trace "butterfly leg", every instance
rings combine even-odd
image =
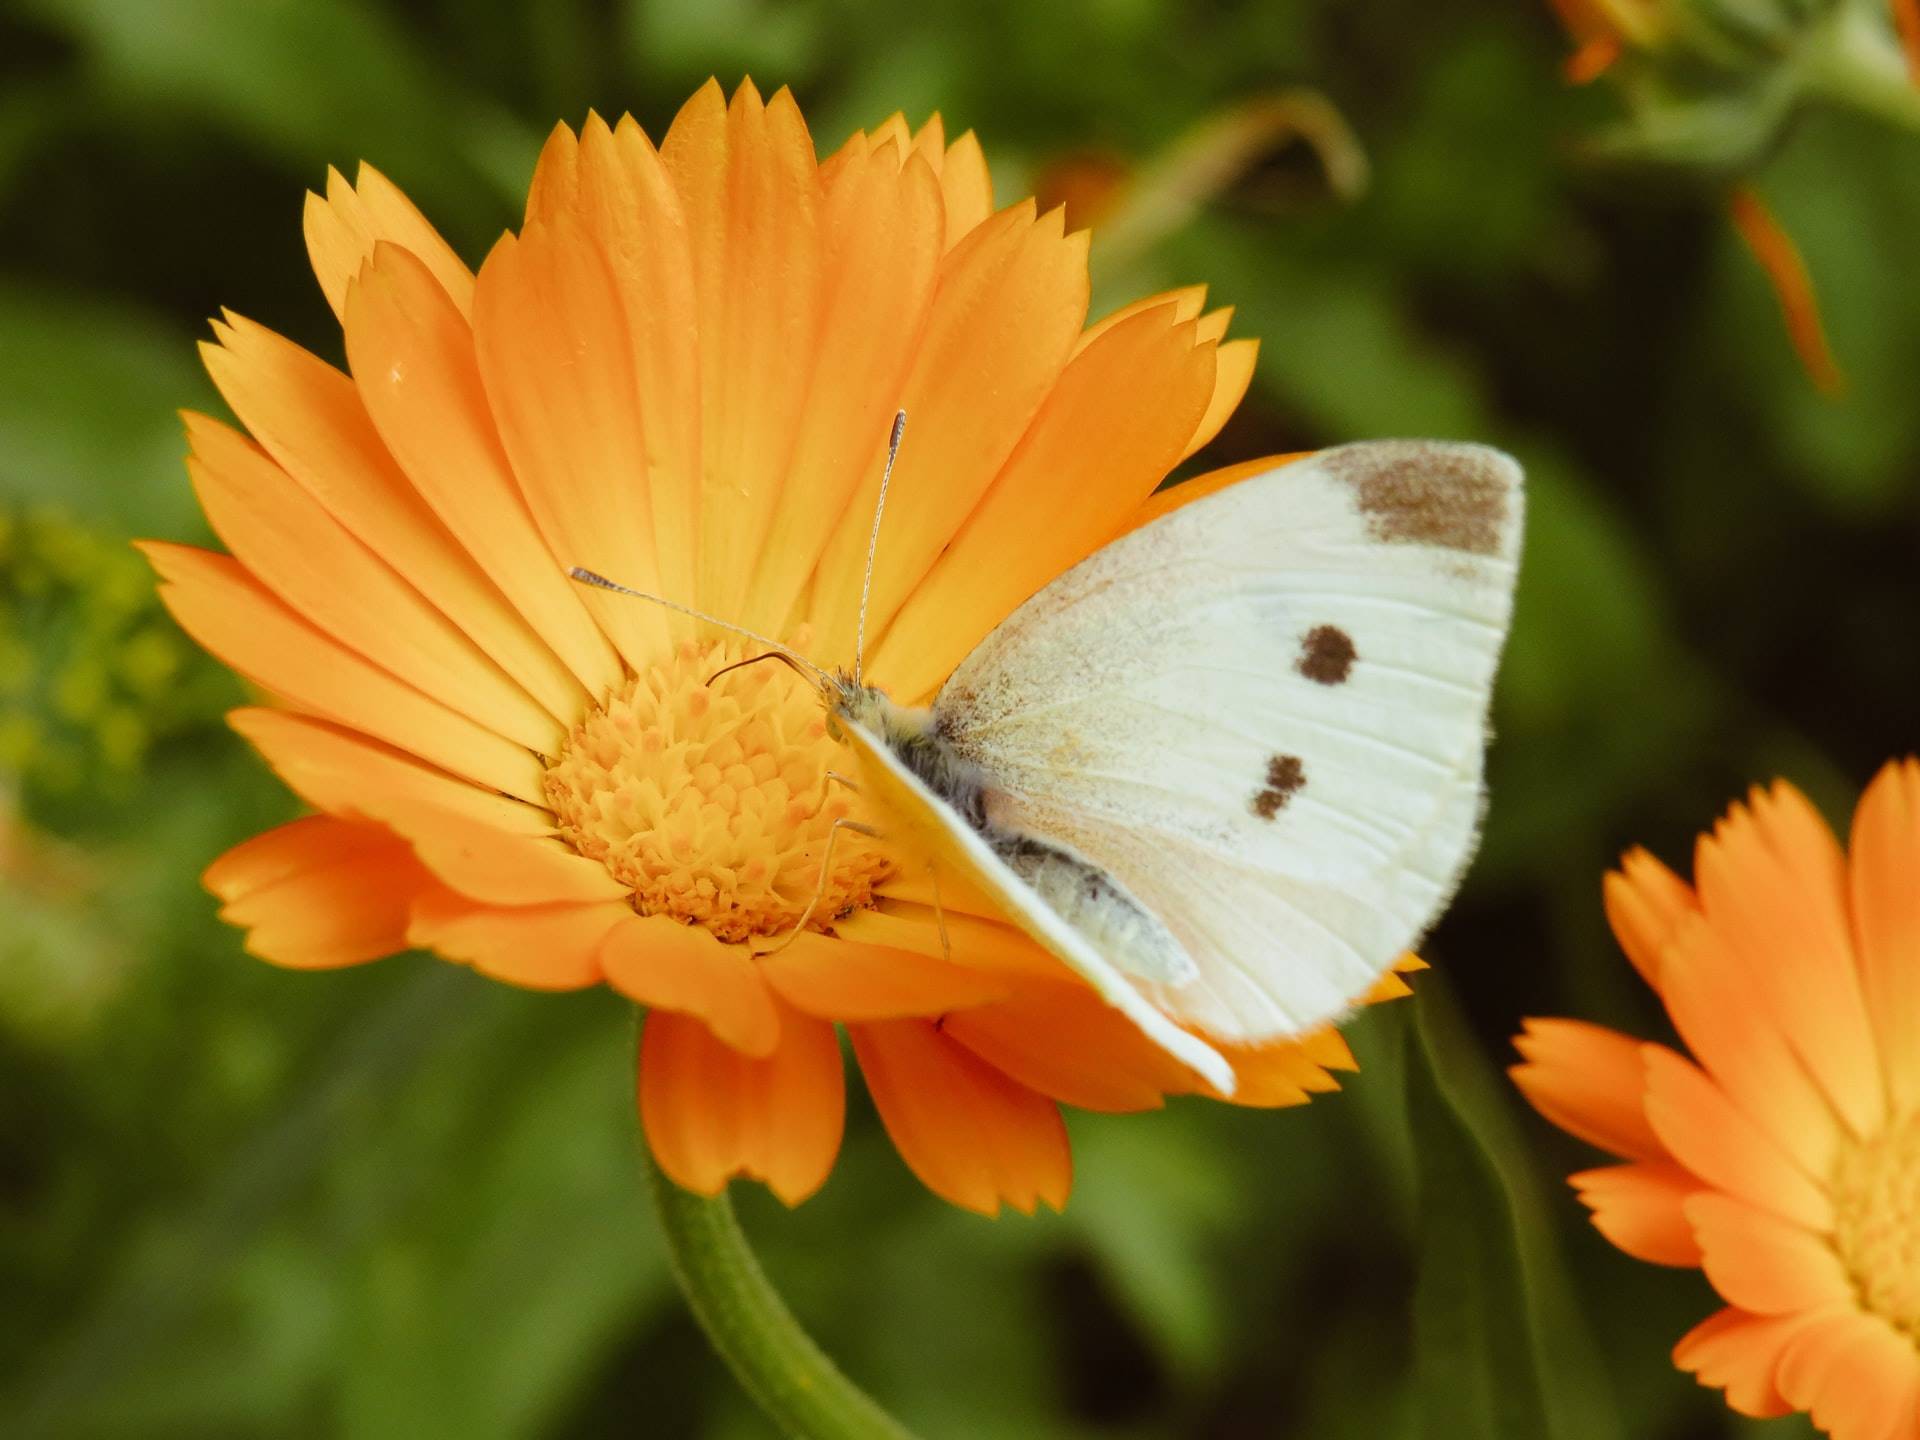
[[[819,800],[808,818],[816,817],[827,805],[830,794],[830,782],[836,782],[851,791],[858,792],[860,787],[853,779],[836,771],[829,769],[824,772],[822,783],[822,792]]]
[[[802,934],[813,917],[827,889],[834,845],[841,830],[848,830],[873,838],[878,838],[882,832],[864,823],[842,817],[834,820],[829,829],[816,887],[807,905],[792,929],[771,949],[755,952],[758,956],[770,956],[780,953]]]

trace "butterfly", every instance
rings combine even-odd
[[[1174,506],[1114,540],[1031,596],[978,644],[924,708],[902,706],[855,674],[828,674],[788,652],[819,684],[833,731],[859,758],[858,782],[933,869],[981,893],[1169,1053],[1229,1094],[1233,1071],[1209,1039],[1243,1044],[1296,1035],[1339,1016],[1421,937],[1451,897],[1478,843],[1490,694],[1511,615],[1522,527],[1522,471],[1510,457],[1481,445],[1388,440],[1343,446],[1275,466]]]

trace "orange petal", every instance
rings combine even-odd
[[[234,711],[229,720],[295,791],[321,811],[375,820],[411,841],[419,858],[446,884],[477,901],[512,905],[620,899],[628,893],[605,869],[545,834],[550,817],[543,812],[476,789],[324,722],[269,709]]]
[[[1643,1107],[1644,1067],[1639,1042],[1609,1029],[1576,1020],[1528,1018],[1514,1044],[1527,1062],[1510,1068],[1509,1074],[1539,1113],[1566,1131],[1621,1157],[1653,1161],[1666,1159],[1666,1151],[1646,1119]]]
[[[361,162],[356,185],[351,187],[336,169],[328,167],[326,199],[310,192],[305,202],[304,227],[311,263],[329,304],[344,324],[348,286],[381,241],[389,242],[411,253],[431,274],[437,285],[463,314],[470,310],[474,283],[471,271],[398,187],[372,166]]]
[[[743,622],[751,628],[782,628],[856,487],[881,467],[895,410],[928,306],[942,247],[939,185],[923,161],[900,168],[891,150],[854,156],[839,170],[825,194],[821,214],[823,259],[822,300],[826,322],[788,473],[751,584]],[[910,417],[909,432],[917,443],[919,423]]]
[[[824,1019],[848,1021],[936,1015],[1005,998],[1009,988],[1003,977],[921,955],[808,932],[758,962],[761,975],[795,1007]]]
[[[1847,907],[1845,858],[1824,821],[1800,792],[1781,781],[1768,791],[1755,788],[1748,807],[1736,805],[1698,847],[1695,870],[1700,899],[1710,924],[1751,973],[1756,991],[1830,1101],[1857,1136],[1874,1133],[1884,1118],[1884,1090],[1853,948]]]
[[[482,384],[469,323],[420,264],[406,252],[381,245],[349,291],[345,319],[347,352],[361,398],[382,439],[427,504],[579,683],[554,685],[543,697],[566,724],[578,718],[586,694],[602,695],[622,678],[619,660],[585,608],[578,586],[567,580],[559,560],[543,542],[497,435]]]
[[[995,974],[1072,980],[1071,972],[1056,958],[1010,924],[955,908],[946,895],[939,913],[930,904],[909,906],[897,902],[889,886],[887,910],[859,911],[836,922],[836,934],[854,943],[913,952],[918,955],[951,960],[959,965]],[[946,937],[944,944],[940,936],[943,923]],[[943,880],[943,891],[954,888]]]
[[[160,542],[140,542],[161,580],[160,596],[178,622],[199,644],[245,677],[303,707],[384,740],[487,787],[528,798],[540,795],[540,768],[529,752],[411,688],[321,633],[277,600],[236,562],[224,555]]]
[[[1084,318],[1087,300],[1086,235],[1064,236],[1059,212],[1035,219],[1029,202],[1002,212],[979,227],[942,260],[935,296],[901,402],[910,418],[892,484],[890,510],[873,568],[869,633],[881,632],[999,472],[1061,373]],[[818,628],[817,655],[830,664],[852,659],[871,523],[880,478],[877,472],[862,478],[816,573],[813,618]]]
[[[1702,1193],[1699,1180],[1672,1162],[1641,1162],[1589,1170],[1571,1175],[1570,1182],[1590,1210],[1595,1228],[1624,1253],[1652,1263],[1697,1268],[1702,1255],[1684,1207],[1689,1197]]]
[[[1916,86],[1920,86],[1920,0],[1891,0],[1892,12],[1907,60],[1909,78]]]
[[[1688,1199],[1685,1210],[1701,1249],[1701,1265],[1716,1290],[1732,1305],[1756,1314],[1784,1314],[1852,1300],[1853,1289],[1842,1263],[1826,1240],[1799,1225],[1727,1195],[1706,1191]]]
[[[193,451],[187,467],[208,521],[239,562],[294,611],[343,645],[471,720],[527,748],[551,753],[563,739],[566,731],[413,589],[356,539],[249,440],[217,421],[190,413],[183,416]]]
[[[610,131],[600,117],[591,115],[578,143],[564,127],[557,128],[542,157],[528,208],[528,225],[554,225],[590,237],[606,267],[621,310],[607,325],[625,331],[633,389],[631,422],[644,437],[643,473],[657,570],[656,592],[683,603],[695,603],[702,450],[701,343],[688,219],[663,158],[630,115]],[[717,86],[710,86],[715,106],[721,106]]]
[[[1776,1373],[1780,1394],[1793,1408],[1806,1411],[1816,1426],[1838,1440],[1909,1440],[1920,1431],[1920,1353],[1912,1339],[1877,1316],[1842,1308],[1801,1328],[1786,1345]]]
[[[701,1021],[666,1010],[650,1011],[644,1026],[638,1075],[638,1097],[642,1122],[656,1162],[677,1184],[701,1194],[717,1194],[735,1174],[761,1179],[788,1205],[797,1205],[820,1187],[830,1172],[840,1144],[844,1121],[844,1070],[833,1026],[782,1007],[777,1048],[765,1059],[750,1058],[718,1040]]]
[[[207,869],[202,882],[222,902],[221,919],[247,929],[246,949],[258,957],[292,968],[333,968],[380,958],[408,948],[408,914],[413,897],[434,883],[403,842],[378,826],[313,815],[263,833],[226,852]]]
[[[623,902],[611,901],[589,904],[553,904],[505,908],[471,900],[445,887],[434,887],[415,899],[408,935],[410,943],[467,963],[483,974],[527,988],[556,991],[578,989],[600,983],[604,976],[597,959],[602,940],[633,911]]]
[[[1751,185],[1736,187],[1729,199],[1729,214],[1737,233],[1760,265],[1780,305],[1789,336],[1802,365],[1816,387],[1831,396],[1844,390],[1844,381],[1827,338],[1813,286],[1804,261],[1792,239]]]
[[[611,273],[576,220],[563,216],[529,225],[518,239],[502,236],[481,267],[474,308],[474,344],[487,396],[524,497],[562,571],[578,565],[650,594],[661,590],[649,489],[646,446],[630,339]],[[669,613],[664,608],[598,589],[587,590],[585,602],[633,670],[644,673],[670,645]]]
[[[442,525],[386,451],[350,378],[272,332],[231,314],[227,323],[214,326],[220,345],[202,345],[202,355],[215,383],[251,434],[283,468],[348,529],[426,597],[553,713],[562,716],[580,705],[580,691],[557,658],[541,642]]]
[[[1244,338],[1220,344],[1217,349],[1214,384],[1205,410],[1178,458],[1183,461],[1202,449],[1216,437],[1239,407],[1249,389],[1258,358],[1259,344],[1258,339]]]
[[[1686,918],[1699,912],[1698,903],[1690,887],[1648,851],[1637,846],[1623,855],[1620,870],[1607,872],[1603,884],[1603,899],[1608,920],[1624,953],[1649,985],[1659,989],[1662,950]]]
[[[704,89],[684,106],[662,145],[660,155],[679,193],[691,240],[700,339],[702,450],[696,605],[729,618],[741,610],[751,568],[774,512],[817,359],[822,310],[818,166],[810,135],[791,95],[783,88],[765,105],[749,80],[722,111],[716,86]]]
[[[1069,364],[1004,468],[912,595],[874,653],[871,668],[876,678],[901,700],[927,697],[980,640],[1030,595],[1107,541],[1173,467],[1206,406],[1214,382],[1215,346],[1194,344],[1194,322],[1180,322],[1171,303],[1122,321]]]
[[[1056,1106],[950,1039],[929,1022],[909,1019],[850,1026],[849,1033],[877,1110],[901,1157],[928,1188],[952,1203],[987,1216],[997,1215],[1003,1203],[1030,1215],[1042,1199],[1056,1210],[1064,1208],[1071,1185],[1071,1157],[1066,1131]]]
[[[1855,942],[1866,1005],[1873,1022],[1894,1110],[1907,1113],[1920,1105],[1920,763],[1911,758],[1887,765],[1866,790],[1855,813],[1851,838],[1850,893]]]
[[[1023,1085],[1066,1104],[1089,1110],[1120,1113],[1160,1108],[1165,1094],[1192,1090],[1193,1077],[1139,1032],[1136,1026],[1085,987],[1066,983],[1026,982],[1006,1002],[956,1012],[945,1018],[944,1033]]]
[[[1194,284],[1145,296],[1123,305],[1087,326],[1075,343],[1072,354],[1076,359],[1097,340],[1122,323],[1148,312],[1171,306],[1174,320],[1180,322],[1200,320],[1207,294],[1206,285]]]
[[[1755,994],[1750,968],[1726,947],[1717,931],[1696,913],[1681,922],[1677,937],[1665,943],[1662,973],[1663,997],[1676,1028],[1693,1055],[1751,1121],[1769,1134],[1809,1176],[1826,1176],[1832,1167],[1842,1135],[1837,1120],[1794,1053],[1763,998]]]
[[[1199,1092],[1228,1100],[1239,1106],[1263,1108],[1285,1107],[1308,1103],[1313,1094],[1337,1092],[1339,1084],[1297,1041],[1285,1040],[1256,1046],[1241,1046],[1215,1043],[1234,1070],[1238,1088],[1229,1098],[1202,1084]]]
[[[993,193],[988,164],[975,132],[969,129],[948,147],[939,174],[944,203],[945,223],[945,248],[950,250],[990,217],[994,210]]]
[[[1648,1045],[1641,1050],[1646,1069],[1646,1114],[1656,1134],[1677,1161],[1714,1187],[1814,1231],[1826,1231],[1832,1224],[1831,1204],[1825,1191],[1801,1172],[1783,1150],[1738,1109],[1712,1079],[1678,1055],[1662,1046]]]
[[[779,1020],[773,996],[744,946],[724,944],[702,927],[681,924],[663,916],[642,917],[635,915],[624,920],[608,934],[598,957],[610,985],[639,1003],[698,1017],[725,1043],[744,1054],[762,1059],[771,1054],[779,1039]]]
[[[1703,1321],[1678,1342],[1673,1353],[1674,1362],[1681,1371],[1694,1374],[1702,1385],[1724,1390],[1729,1408],[1757,1419],[1790,1414],[1792,1407],[1780,1395],[1774,1380],[1782,1352],[1795,1335],[1814,1321],[1808,1316],[1755,1316],[1730,1307]]]

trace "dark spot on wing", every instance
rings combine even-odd
[[[1432,442],[1380,442],[1336,448],[1320,457],[1331,475],[1350,484],[1373,537],[1384,542],[1426,544],[1479,555],[1497,555],[1509,516],[1511,489],[1510,462],[1482,446]]]
[[[1258,818],[1271,821],[1305,783],[1304,767],[1300,758],[1292,755],[1277,755],[1270,758],[1265,777],[1265,786],[1255,794],[1251,802],[1251,810]]]
[[[1352,638],[1343,630],[1335,626],[1322,624],[1308,631],[1302,638],[1301,651],[1295,667],[1301,675],[1314,682],[1330,686],[1342,684],[1348,677],[1357,654]]]

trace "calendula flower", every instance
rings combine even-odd
[[[1571,1177],[1601,1233],[1630,1255],[1657,1263],[1700,1268],[1727,1305],[1679,1341],[1673,1358],[1745,1415],[1768,1416],[1803,1411],[1836,1440],[1911,1440],[1920,1435],[1920,762],[1889,764],[1861,798],[1847,854],[1801,793],[1783,782],[1755,792],[1698,842],[1692,887],[1641,849],[1605,880],[1606,909],[1622,949],[1663,1001],[1687,1053],[1574,1020],[1531,1020],[1516,1042],[1525,1058],[1513,1077],[1544,1116],[1624,1161]]]
[[[569,583],[574,565],[785,641],[826,667],[852,662],[870,524],[892,415],[911,413],[872,579],[865,674],[901,701],[919,701],[1018,602],[1127,526],[1169,470],[1217,432],[1246,390],[1255,354],[1195,287],[1148,298],[1088,326],[1087,240],[1029,202],[996,209],[979,143],[893,118],[820,159],[794,100],[708,85],[685,105],[658,148],[633,120],[556,129],[541,155],[521,231],[501,238],[475,275],[391,183],[369,167],[308,200],[305,231],[319,284],[344,328],[347,372],[230,313],[204,352],[214,380],[248,433],[189,415],[192,481],[228,554],[149,543],[168,606],[193,636],[267,695],[231,721],[316,813],[239,845],[205,877],[255,954],[291,967],[340,967],[418,946],[523,987],[564,990],[604,984],[646,1006],[638,1105],[659,1164],[683,1186],[710,1194],[744,1174],[797,1203],[828,1176],[843,1125],[843,1025],[886,1127],[910,1167],[941,1196],[983,1212],[1065,1202],[1071,1164],[1058,1104],[1131,1111],[1203,1086],[973,896],[941,896],[885,842],[844,833],[821,873],[833,821],[868,818],[813,689],[777,665],[719,671],[759,648],[667,608]],[[1232,1051],[1245,1104],[1300,1103],[1352,1058],[1330,1029],[1290,1044]]]

